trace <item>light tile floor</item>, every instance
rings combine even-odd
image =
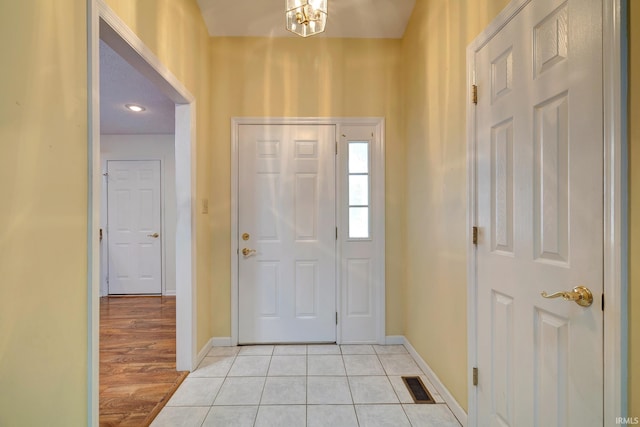
[[[459,423],[404,346],[348,345],[272,345],[239,347],[216,347],[211,350],[197,369],[189,375],[151,425],[151,427],[205,427],[210,426],[233,427],[359,427],[405,426],[428,427],[460,427]],[[406,375],[419,375],[435,399],[437,404],[414,404],[401,378]]]

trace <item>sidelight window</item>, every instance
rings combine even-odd
[[[370,152],[369,141],[350,141],[348,144],[348,177],[349,233],[349,238],[354,239],[366,239],[370,238]]]

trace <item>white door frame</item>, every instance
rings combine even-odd
[[[604,415],[605,425],[613,424],[616,417],[627,417],[627,305],[627,203],[628,199],[627,186],[626,81],[627,77],[626,64],[627,50],[626,33],[627,0],[603,0],[603,53],[604,169],[604,292],[605,298],[604,327]],[[468,277],[467,281],[468,377],[468,396],[469,402],[468,425],[477,426],[477,405],[475,388],[472,384],[472,370],[476,365],[477,331],[475,326],[477,294],[476,251],[472,241],[471,232],[477,216],[476,205],[475,135],[476,129],[475,108],[470,89],[467,98],[467,241]],[[506,23],[532,0],[513,0],[467,48],[467,85],[469,89],[475,84],[475,55]]]
[[[377,206],[382,206],[381,211],[371,225],[372,234],[380,236],[375,256],[378,261],[374,271],[375,283],[379,284],[375,289],[376,308],[379,314],[377,321],[377,343],[382,344],[386,343],[385,324],[386,320],[385,299],[385,218],[384,210],[385,202],[385,165],[384,118],[371,117],[355,118],[310,118],[234,117],[231,121],[231,312],[231,335],[229,345],[238,345],[239,292],[238,271],[240,258],[238,252],[239,245],[238,236],[238,189],[239,155],[238,142],[240,125],[336,125],[336,137],[340,132],[340,126],[348,126],[367,125],[376,127],[376,143],[372,148],[371,155],[378,159],[374,173],[371,198]],[[342,291],[341,278],[342,271],[339,239],[337,249],[336,278],[336,307],[340,318],[344,318],[341,296]],[[342,200],[339,175],[336,175],[336,199],[338,204]],[[337,211],[336,224],[342,224],[339,205],[336,205]],[[341,328],[337,327],[337,344],[342,343]],[[341,173],[338,167],[335,174]]]
[[[195,366],[197,354],[196,327],[196,279],[195,190],[196,164],[195,157],[196,135],[196,99],[128,26],[111,10],[103,0],[87,0],[88,84],[88,277],[87,304],[88,364],[87,369],[88,379],[87,424],[96,427],[99,422],[99,330],[100,262],[99,239],[101,195],[99,69],[99,41],[101,36],[112,48],[176,103],[175,116],[175,149],[177,217],[176,232],[176,361],[178,370],[192,370]]]

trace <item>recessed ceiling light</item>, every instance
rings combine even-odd
[[[146,110],[145,108],[139,105],[135,104],[126,104],[125,107],[130,110],[134,112],[141,112]]]

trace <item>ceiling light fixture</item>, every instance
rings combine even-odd
[[[146,110],[146,108],[136,104],[126,104],[125,107],[131,111],[136,112],[141,112]]]
[[[306,37],[320,33],[324,31],[328,15],[327,0],[286,0],[286,29],[303,37]]]

